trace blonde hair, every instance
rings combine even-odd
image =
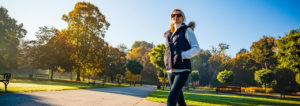
[[[175,9],[170,13],[172,14],[177,11],[181,13],[183,17],[183,21],[185,21],[185,16],[183,12],[179,9]],[[174,32],[175,31],[174,24],[175,23],[171,23],[170,28],[170,32]],[[172,16],[170,14],[170,20],[172,20]]]

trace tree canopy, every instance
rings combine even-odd
[[[71,37],[72,43],[75,47],[75,58],[76,56],[75,63],[76,63],[75,67],[77,71],[77,80],[80,80],[80,73],[81,73],[94,76],[105,69],[106,58],[108,54],[108,43],[104,41],[104,37],[106,31],[110,25],[106,20],[105,16],[101,13],[97,6],[94,5],[88,2],[77,2],[73,10],[67,14],[64,14],[62,17],[63,20],[68,23],[68,27],[67,31]]]
[[[278,51],[276,54],[276,55],[278,58],[279,63],[279,67],[284,68],[286,68],[295,72],[300,72],[300,29],[296,29],[298,30],[291,30],[289,33],[277,40],[278,50]]]
[[[26,35],[27,31],[23,28],[23,23],[19,24],[16,22],[18,21],[13,18],[9,16],[8,11],[7,9],[1,6],[0,9],[0,71],[4,70],[15,69],[17,66],[17,56],[19,52],[18,48],[20,41],[21,37],[22,38]]]

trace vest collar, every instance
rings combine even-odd
[[[177,33],[181,30],[182,30],[182,27],[183,29],[185,25],[186,26],[184,23],[180,23],[182,24],[171,34],[171,38]]]

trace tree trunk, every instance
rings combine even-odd
[[[72,80],[72,75],[73,75],[71,71],[70,73],[70,80]]]
[[[266,61],[264,64],[266,69],[268,69]]]
[[[165,85],[166,78],[164,77],[166,77],[164,72],[163,82],[162,86],[163,84],[163,91],[165,87]]]
[[[143,86],[142,80],[142,76],[141,75],[140,81],[140,85]]]
[[[81,81],[80,78],[80,73],[81,72],[77,71],[77,77],[76,81]]]
[[[51,73],[50,80],[53,80],[53,76],[54,72],[53,74],[54,69],[51,69]]]
[[[267,84],[265,82],[265,93],[266,95],[266,90]]]
[[[111,83],[115,82],[114,81],[114,80],[113,76],[109,77],[111,78]]]
[[[106,78],[104,78],[102,85],[103,88],[106,82]]]
[[[117,77],[117,80],[118,86],[121,86],[121,77]]]
[[[85,81],[85,75],[83,73],[82,78],[83,76],[83,81]]]
[[[192,87],[195,88],[194,81],[192,81]]]

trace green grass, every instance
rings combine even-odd
[[[211,93],[193,92],[184,92],[184,94],[187,105],[232,105],[272,105],[295,104],[300,105],[300,101],[286,100],[285,100],[270,98],[259,97],[245,96],[230,94],[215,94]],[[169,91],[168,91],[157,90],[153,92],[145,99],[151,101],[166,103],[167,102],[167,98]]]
[[[23,92],[42,91],[46,91],[63,90],[82,89],[90,88],[94,88],[113,87],[118,87],[118,84],[114,83],[106,83],[103,87],[102,84],[95,84],[95,86],[92,85],[85,82],[67,81],[39,81],[35,80],[17,79],[12,79],[9,84],[7,90],[9,92]],[[3,92],[4,90],[4,84],[2,83],[0,83],[0,92]],[[120,86],[130,86],[127,84],[123,84]]]

